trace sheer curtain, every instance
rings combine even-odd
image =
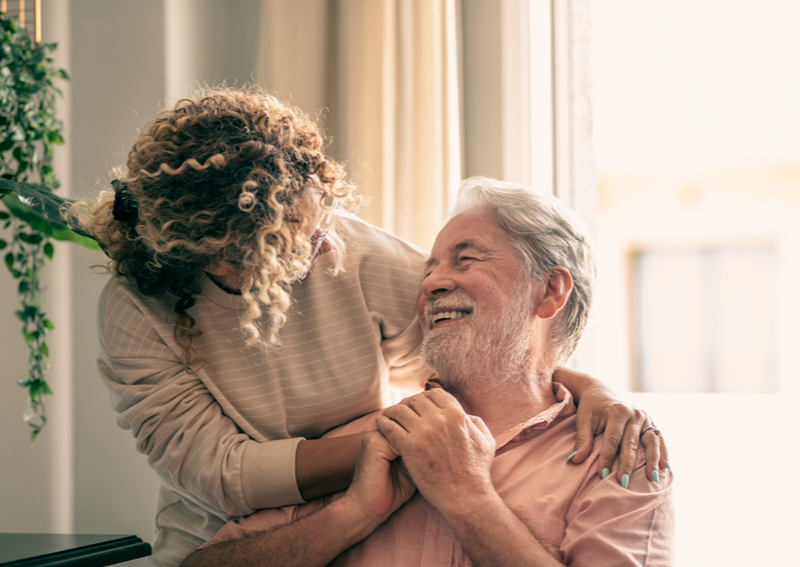
[[[281,98],[288,99],[307,112],[321,111],[327,133],[333,140],[328,153],[346,162],[368,200],[361,217],[425,248],[429,248],[449,209],[449,194],[462,177],[458,39],[460,3],[455,0],[347,0],[322,2],[318,0],[263,0],[256,80]]]
[[[256,81],[308,112],[321,111],[327,135],[333,138],[328,154],[346,162],[369,201],[360,214],[362,218],[429,250],[450,206],[452,193],[463,176],[483,175],[543,188],[557,194],[594,228],[597,211],[591,131],[589,44],[589,0],[553,0],[549,2],[511,0],[262,0]],[[590,372],[594,370],[594,336],[589,328],[573,363]]]

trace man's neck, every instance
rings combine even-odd
[[[526,376],[503,377],[495,381],[469,381],[476,386],[464,391],[457,388],[444,387],[456,397],[468,414],[481,417],[491,432],[495,436],[514,427],[550,407],[557,402],[552,388],[552,375],[555,368],[535,371]]]

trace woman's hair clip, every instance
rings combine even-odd
[[[128,189],[128,184],[117,179],[113,179],[111,184],[115,192],[115,196],[112,213],[114,220],[121,222],[129,222],[135,224],[138,222],[138,207],[133,197]]]

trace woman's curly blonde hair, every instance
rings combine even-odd
[[[311,249],[302,195],[312,184],[324,194],[334,194],[345,207],[356,203],[354,187],[345,181],[345,167],[323,155],[324,136],[316,123],[302,111],[252,87],[246,90],[223,87],[210,90],[196,98],[179,100],[173,108],[163,111],[143,128],[128,155],[127,164],[117,184],[124,188],[124,198],[133,203],[136,213],[129,219],[120,221],[113,218],[115,192],[104,191],[97,202],[77,202],[68,214],[96,238],[111,259],[110,272],[130,279],[145,296],[155,296],[169,304],[176,314],[174,337],[183,350],[183,363],[188,368],[199,361],[191,348],[192,340],[201,334],[189,312],[200,292],[205,268],[224,261],[233,267],[242,284],[241,293],[247,307],[241,318],[249,343],[275,347],[290,304],[289,285],[309,268]],[[341,269],[343,246],[331,233],[336,265]],[[257,324],[265,309],[267,317],[263,329]]]

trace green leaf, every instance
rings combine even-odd
[[[44,246],[43,249],[44,254],[46,255],[48,259],[52,260],[54,255],[54,248],[51,242],[47,241]]]
[[[9,270],[13,270],[14,258],[13,254],[10,252],[5,255],[4,259],[6,265]]]
[[[39,392],[39,380],[29,380],[27,385],[28,389],[28,394],[30,399],[33,400]]]
[[[19,283],[18,288],[18,295],[19,293],[21,295],[25,293],[30,289],[30,285],[29,281],[25,280],[21,280]]]
[[[7,244],[8,243],[4,240],[0,239],[0,250],[6,248]]]
[[[8,212],[4,211],[0,211],[0,220],[4,220],[10,218],[10,214]],[[0,194],[1,197],[3,195],[1,194]]]
[[[7,139],[0,143],[0,152],[4,152],[10,149],[15,146],[15,141],[13,140]]]
[[[27,244],[36,245],[42,242],[43,238],[42,234],[30,234],[22,232],[18,234],[19,239]]]
[[[45,318],[42,322],[42,324],[45,328],[49,330],[53,330],[55,328],[53,324],[50,320],[46,319]]]
[[[55,240],[73,242],[87,249],[94,250],[102,250],[99,244],[93,239],[77,233],[65,226],[59,226],[54,227],[51,235]]]

